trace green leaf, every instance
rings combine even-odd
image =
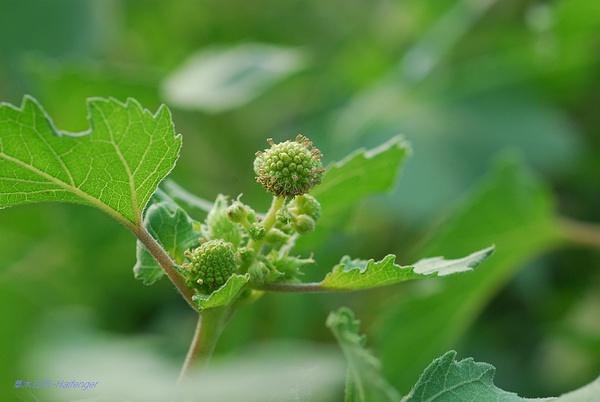
[[[199,225],[180,207],[159,189],[155,195],[156,201],[147,208],[144,219],[144,226],[176,263],[180,264],[184,262],[184,251],[197,246],[200,234],[196,229]],[[134,267],[134,275],[136,279],[142,280],[145,285],[151,285],[164,276],[164,272],[142,243],[138,240],[136,246],[136,255],[137,261]]]
[[[394,384],[402,390],[407,390],[426,364],[452,347],[490,300],[524,263],[556,244],[560,236],[554,223],[554,212],[551,197],[546,187],[525,171],[521,165],[512,160],[506,160],[497,167],[459,207],[455,212],[425,243],[418,254],[423,255],[455,253],[464,253],[491,243],[496,245],[497,251],[483,269],[464,275],[453,276],[439,283],[437,288],[410,287],[383,311],[379,321],[376,341],[388,378],[394,378]]]
[[[476,362],[471,358],[455,361],[456,351],[449,351],[442,356],[434,360],[425,370],[414,387],[402,401],[409,402],[440,401],[457,402],[477,401],[482,402],[518,402],[526,400],[513,393],[508,392],[496,387],[493,382],[495,369],[491,364]]]
[[[249,282],[250,278],[249,274],[240,275],[238,274],[234,274],[227,280],[225,284],[208,296],[195,295],[192,300],[198,305],[199,310],[203,310],[226,306],[232,303],[240,296],[246,285]]]
[[[181,136],[175,134],[169,110],[161,106],[155,115],[142,108],[133,98],[124,103],[111,99],[92,98],[88,102],[90,130],[76,134],[59,131],[36,100],[26,96],[20,109],[8,104],[0,104],[0,208],[27,203],[50,201],[74,202],[97,207],[128,226],[138,226],[141,222],[143,209],[161,181],[175,166],[181,144]]]
[[[429,364],[407,396],[403,397],[402,402],[422,402],[427,401],[446,402],[523,402],[530,401],[585,402],[595,400],[600,392],[600,378],[581,388],[563,395],[557,398],[537,398],[533,399],[521,397],[514,393],[500,389],[494,383],[495,367],[489,363],[476,362],[471,358],[456,361],[456,351],[449,351]]]
[[[399,401],[399,396],[396,390],[388,384],[380,372],[380,362],[370,351],[365,348],[366,337],[359,333],[359,322],[355,317],[353,312],[347,308],[342,308],[329,314],[326,324],[333,333],[339,344],[348,363],[348,370],[346,384],[346,402]]]
[[[339,223],[342,217],[347,213],[349,209],[368,196],[390,190],[395,183],[399,170],[409,153],[409,147],[401,137],[395,137],[376,148],[370,150],[360,149],[340,161],[328,166],[321,183],[311,193],[320,201],[322,208],[322,215],[319,221],[319,226],[332,226]]]
[[[249,102],[281,80],[303,68],[305,64],[305,57],[300,50],[256,43],[245,43],[233,47],[215,48],[201,51],[192,55],[175,71],[166,78],[162,86],[163,95],[168,103],[187,109],[195,109],[215,113],[236,108]]]
[[[228,217],[227,213],[228,201],[228,197],[219,194],[218,196],[213,205],[213,206],[206,219],[206,224],[202,226],[203,235],[208,239],[221,239],[230,242],[236,246],[240,244],[242,240],[242,234],[240,225],[231,221]]]
[[[372,259],[368,260],[352,260],[347,256],[343,257],[340,263],[333,268],[326,276],[320,284],[324,288],[330,290],[358,290],[390,285],[411,280],[429,278],[433,276],[444,276],[472,270],[493,253],[495,247],[488,247],[462,258],[447,260],[441,257],[423,259],[412,265],[404,266],[396,264],[394,255],[389,255],[377,262]]]

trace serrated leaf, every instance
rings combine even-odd
[[[342,308],[329,314],[326,324],[336,337],[346,359],[348,366],[345,402],[398,401],[399,396],[396,390],[388,384],[380,372],[380,361],[365,347],[366,337],[359,333],[359,322],[350,309]]]
[[[156,202],[148,207],[144,217],[144,226],[176,263],[180,264],[184,262],[184,251],[197,246],[200,233],[195,230],[198,225],[187,213],[165,194],[159,190],[155,195]],[[133,269],[135,278],[141,280],[146,285],[151,285],[164,276],[164,272],[142,243],[138,240],[136,244],[136,255],[137,261]]]
[[[495,247],[488,247],[462,258],[446,260],[442,257],[434,257],[421,260],[412,265],[402,266],[395,263],[396,257],[392,254],[379,261],[371,260],[353,260],[346,256],[342,258],[340,264],[336,265],[331,272],[327,274],[320,284],[322,288],[330,290],[358,290],[390,285],[417,279],[423,279],[435,276],[444,276],[472,270],[493,253]]]
[[[226,306],[234,302],[240,295],[251,277],[247,274],[242,275],[238,274],[234,274],[230,277],[229,277],[225,284],[208,296],[195,295],[193,299],[200,310],[203,310]]]
[[[556,244],[560,236],[554,223],[553,204],[548,190],[519,164],[512,160],[501,163],[475,190],[426,242],[418,254],[423,255],[454,253],[462,253],[494,242],[498,250],[482,270],[477,270],[467,275],[452,276],[443,281],[437,289],[407,289],[405,297],[399,297],[382,311],[376,342],[384,364],[386,376],[394,379],[394,383],[400,390],[408,390],[424,366],[434,358],[454,346],[457,340],[467,329],[485,305],[520,266],[541,252]]]
[[[321,183],[311,193],[320,201],[322,208],[322,215],[319,221],[319,226],[334,226],[349,209],[368,196],[390,190],[395,183],[399,170],[409,153],[409,147],[401,137],[395,137],[378,147],[370,150],[359,149],[340,161],[328,166]]]
[[[27,203],[50,201],[74,202],[97,207],[128,226],[135,226],[140,223],[143,209],[161,181],[173,168],[177,160],[182,138],[175,133],[170,114],[166,107],[162,107],[154,114],[142,108],[137,101],[129,98],[125,104],[113,99],[92,98],[88,102],[90,130],[76,134],[59,131],[37,101],[30,97],[25,97],[20,108],[7,104],[0,104],[0,208]]]
[[[302,68],[305,64],[305,57],[301,50],[257,43],[247,43],[231,47],[215,48],[201,51],[192,55],[176,70],[165,79],[162,86],[162,94],[169,104],[189,109],[195,109],[215,113],[239,107],[255,98],[279,81]]]
[[[527,400],[514,393],[505,391],[495,386],[493,382],[495,371],[495,367],[487,363],[476,362],[471,358],[455,361],[456,351],[450,351],[434,360],[425,370],[414,387],[402,401],[409,402],[440,401],[457,402],[477,401],[482,402],[519,402]]]

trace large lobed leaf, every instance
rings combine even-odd
[[[389,255],[380,261],[368,260],[352,260],[346,255],[320,283],[322,288],[330,290],[358,290],[390,285],[411,280],[427,278],[431,276],[444,276],[472,270],[493,253],[495,247],[488,247],[462,258],[449,260],[439,257],[423,259],[412,265],[404,266],[396,264],[394,255]]]
[[[88,102],[90,128],[85,132],[74,134],[59,131],[53,124],[50,118],[36,100],[25,96],[20,109],[6,103],[0,104],[0,208],[27,203],[50,201],[75,202],[97,207],[123,223],[132,226],[140,224],[143,209],[161,181],[175,166],[181,144],[181,136],[175,133],[169,110],[165,107],[160,107],[155,115],[144,109],[136,101],[129,98],[125,104],[113,99],[92,98]]]
[[[400,400],[396,390],[388,384],[380,372],[380,361],[365,347],[366,337],[359,333],[359,322],[352,311],[346,308],[341,308],[329,314],[326,324],[335,336],[342,350],[348,364],[348,370],[346,382],[346,402],[368,402],[372,401],[385,402],[391,402]]]

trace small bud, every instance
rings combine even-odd
[[[237,254],[240,268],[240,272],[246,272],[250,266],[254,261],[256,256],[256,252],[253,249],[245,247],[239,248]]]
[[[239,223],[243,222],[246,218],[248,213],[247,208],[244,204],[239,201],[234,201],[227,209],[227,214],[230,220],[234,222]]]
[[[288,235],[281,230],[276,228],[271,228],[273,229],[270,229],[265,238],[266,242],[275,245],[280,245],[284,244],[288,241],[289,237],[289,235]]]
[[[220,240],[211,240],[204,243],[186,254],[190,261],[182,265],[188,273],[188,285],[206,293],[211,293],[222,286],[233,273],[236,269],[236,261],[233,244],[219,239]]]
[[[258,152],[254,164],[257,182],[270,192],[277,196],[293,196],[307,193],[313,187],[321,181],[321,177],[324,170],[321,161],[321,153],[312,143],[306,136],[298,135],[295,140],[275,144],[269,140],[270,147],[262,152]]]
[[[315,227],[315,220],[306,214],[296,216],[294,223],[294,229],[300,234],[305,234],[314,231]]]
[[[257,240],[261,240],[265,235],[265,229],[262,225],[258,224],[253,224],[248,228],[248,233],[251,239],[256,241]]]
[[[316,198],[309,194],[303,194],[295,197],[291,203],[289,209],[294,213],[299,214],[304,214],[308,215],[315,220],[318,220],[321,214],[321,206]]]

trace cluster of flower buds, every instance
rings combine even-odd
[[[270,224],[265,223],[266,218],[261,218],[252,208],[241,201],[241,196],[231,202],[226,196],[219,196],[202,227],[200,246],[185,253],[187,260],[182,266],[188,285],[203,294],[210,294],[222,286],[233,273],[249,273],[252,281],[262,283],[297,279],[302,273],[300,267],[313,262],[312,258],[301,258],[288,255],[297,236],[313,231],[321,213],[320,203],[307,192],[320,181],[323,171],[320,151],[304,136],[298,135],[295,140],[275,144],[269,140],[270,148],[257,154],[254,165],[257,181],[280,200]]]

